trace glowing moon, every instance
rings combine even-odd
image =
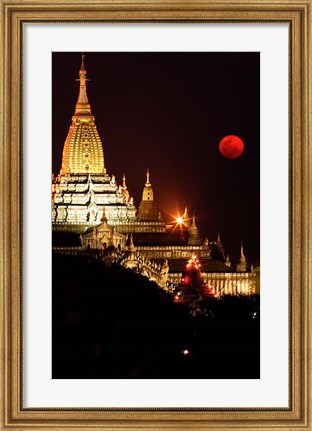
[[[243,153],[244,149],[244,144],[242,140],[237,136],[233,135],[228,135],[222,139],[219,145],[219,149],[221,154],[225,157],[231,159],[237,158],[238,157]]]

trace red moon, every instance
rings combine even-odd
[[[219,149],[221,154],[225,157],[231,159],[237,158],[238,157],[243,153],[244,149],[244,144],[242,140],[237,136],[233,135],[228,135],[222,139],[219,145]]]

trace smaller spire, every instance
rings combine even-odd
[[[218,243],[221,243],[220,233],[218,231],[217,240],[216,242]]]
[[[184,226],[187,228],[191,227],[190,226],[190,220],[189,218],[187,206],[185,206],[185,208],[183,216],[182,215]]]
[[[192,229],[197,229],[197,227],[195,217],[195,213],[193,213],[192,220],[191,230]]]
[[[200,237],[198,229],[196,225],[195,216],[194,212],[193,214],[192,221],[192,225],[189,227],[188,231],[189,235],[188,236],[188,245],[201,245],[202,241],[201,237]]]
[[[126,190],[127,189],[126,182],[126,178],[125,173],[123,173],[122,182],[122,186],[123,190]]]
[[[241,262],[245,262],[246,260],[243,250],[243,242],[241,242],[241,246],[240,257]]]
[[[231,267],[231,263],[229,257],[229,255],[227,255],[226,258],[225,265],[229,267]]]
[[[125,173],[123,173],[122,182],[122,187],[121,187],[124,200],[125,203],[128,204],[130,200],[130,197],[128,189],[127,191],[126,178]]]
[[[128,251],[132,251],[131,252],[135,251],[135,247],[133,241],[133,237],[132,233],[130,233],[129,238]]]
[[[146,181],[145,185],[143,189],[142,198],[138,211],[138,218],[144,220],[151,220],[158,221],[158,210],[156,202],[154,200],[154,193],[152,185],[150,181],[150,172],[147,168],[146,177]]]
[[[101,219],[101,223],[107,222],[107,218],[106,215],[105,210],[103,207],[103,211]]]
[[[239,272],[246,272],[247,270],[247,264],[245,256],[243,250],[243,244],[241,241],[240,255],[240,259],[236,269]]]
[[[150,175],[149,168],[147,168],[146,178],[146,182],[145,186],[151,186],[150,179]]]

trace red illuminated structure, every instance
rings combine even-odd
[[[186,265],[179,288],[175,297],[175,302],[191,302],[200,300],[215,296],[212,290],[208,285],[204,283],[203,279],[203,275],[201,269],[201,264],[199,258],[194,254],[192,254]]]

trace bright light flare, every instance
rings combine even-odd
[[[174,213],[168,212],[167,213],[170,218],[171,221],[169,222],[172,227],[171,226],[172,231],[175,231],[177,229],[179,229],[182,234],[184,230],[186,225],[185,222],[187,221],[180,213],[178,206],[175,209]]]
[[[181,225],[184,223],[183,217],[179,216],[176,218],[177,223]]]

